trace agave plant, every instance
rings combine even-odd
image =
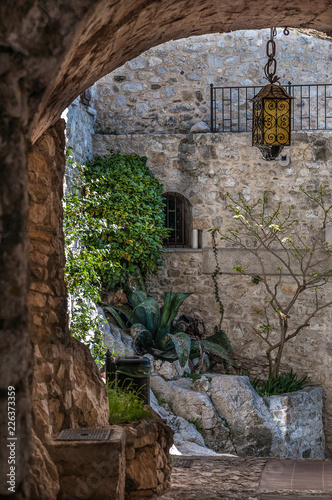
[[[189,357],[193,359],[201,354],[201,345],[207,352],[221,357],[230,361],[225,350],[220,343],[207,340],[198,341],[193,339],[178,326],[173,323],[184,300],[192,293],[179,293],[165,292],[164,304],[161,309],[155,299],[147,296],[141,277],[129,279],[130,294],[129,292],[128,299],[133,309],[126,305],[118,306],[103,306],[106,310],[110,312],[121,328],[126,328],[130,324],[130,329],[136,348],[145,353],[149,353],[158,358],[172,362],[178,359],[183,368]],[[214,340],[218,340],[214,334]]]

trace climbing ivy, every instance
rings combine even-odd
[[[82,246],[90,252],[95,251],[101,258],[98,273],[102,286],[108,289],[118,288],[124,285],[128,278],[138,267],[144,277],[147,273],[157,274],[159,268],[163,239],[169,234],[164,221],[164,205],[162,197],[163,187],[146,165],[147,159],[136,154],[123,154],[111,151],[107,156],[97,156],[85,166],[78,167],[81,174],[78,180],[77,191],[69,194],[66,200],[67,206],[67,220],[70,220],[72,230],[79,235]]]
[[[220,297],[219,288],[217,277],[218,276],[222,274],[218,259],[217,251],[217,247],[215,233],[216,235],[216,230],[212,230],[211,233],[212,234],[213,250],[214,255],[216,264],[215,271],[213,272],[212,277],[214,284],[214,291],[215,297],[219,307],[220,316],[220,320],[218,326],[220,328],[221,328],[221,324],[224,316],[224,307]]]
[[[162,196],[163,187],[146,166],[147,159],[136,154],[123,154],[112,151],[104,157],[98,156],[86,165],[75,164],[70,149],[67,153],[67,162],[75,167],[79,173],[73,187],[64,200],[64,225],[66,260],[65,275],[68,293],[75,297],[70,326],[72,335],[88,345],[95,360],[100,363],[104,360],[105,349],[100,333],[100,319],[92,319],[94,307],[92,303],[100,302],[100,292],[102,288],[113,289],[122,287],[133,272],[139,267],[143,275],[150,273],[157,274],[163,239],[168,235],[168,230],[164,226],[164,206]]]

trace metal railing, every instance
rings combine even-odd
[[[247,132],[251,131],[252,121],[252,104],[251,100],[263,86],[236,87],[217,87],[212,84],[210,86],[210,105],[211,115],[210,124],[211,132]],[[332,84],[320,84],[294,85],[289,82],[285,87],[289,94],[294,98],[292,101],[292,130],[296,131],[307,130],[332,130]]]

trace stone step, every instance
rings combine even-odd
[[[279,459],[269,459],[263,471],[260,483],[260,491],[263,492],[298,492],[303,495],[332,493],[332,460],[313,460],[305,459],[301,460]],[[332,499],[332,495],[329,497]]]

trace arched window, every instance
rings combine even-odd
[[[165,202],[165,221],[166,227],[170,228],[171,232],[168,238],[164,240],[164,245],[168,248],[181,248],[190,247],[191,225],[192,216],[191,215],[191,206],[189,201],[181,194],[173,192],[168,192],[163,195]]]

